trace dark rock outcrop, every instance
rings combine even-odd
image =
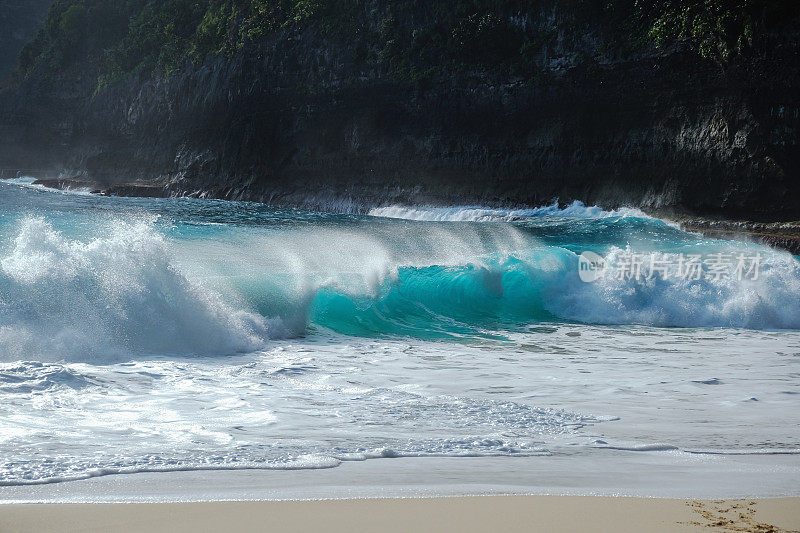
[[[795,255],[800,255],[800,222],[787,222],[767,223],[759,222],[704,219],[690,217],[680,219],[680,227],[686,231],[701,233],[711,238],[741,240],[755,242],[778,248],[784,249]]]
[[[232,57],[217,57],[167,77],[162,74],[135,76],[96,93],[96,78],[80,70],[51,79],[34,75],[1,96],[0,169],[41,169],[41,174],[65,173],[96,184],[98,189],[243,199],[317,207],[359,209],[386,203],[484,204],[537,205],[558,198],[608,206],[633,205],[668,212],[766,220],[800,220],[800,47],[795,34],[777,34],[723,66],[675,46],[665,52],[647,48],[626,55],[594,53],[599,28],[579,28],[559,39],[559,46],[541,50],[536,59],[541,76],[490,75],[480,71],[443,72],[423,80],[398,80],[381,61],[356,58],[352,46],[321,40],[313,31],[282,35],[248,46]],[[554,14],[544,11],[540,20],[528,22],[563,30]],[[145,179],[147,187],[125,185]]]

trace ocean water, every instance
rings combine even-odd
[[[206,200],[108,198],[42,189],[25,180],[0,181],[0,486],[52,483],[118,473],[229,469],[307,469],[336,467],[347,461],[386,460],[395,457],[583,457],[606,448],[633,454],[691,455],[707,461],[722,455],[800,455],[800,261],[791,255],[751,243],[709,240],[630,208],[609,212],[579,204],[512,210],[468,206],[445,208],[388,206],[365,213],[315,213],[255,204]],[[652,256],[678,270],[671,276],[624,274],[625,261],[638,257],[646,263]],[[617,266],[590,283],[581,280],[581,254],[592,252]],[[679,274],[685,260],[699,257],[706,270],[695,277]],[[714,274],[714,258],[731,260],[729,275]],[[736,261],[749,261],[736,277]]]

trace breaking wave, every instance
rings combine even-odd
[[[219,297],[190,281],[171,265],[165,239],[155,231],[151,221],[125,222],[117,220],[102,236],[87,242],[69,239],[40,217],[23,220],[9,252],[0,259],[0,353],[5,360],[30,359],[88,359],[144,353],[159,354],[208,354],[250,351],[262,345],[270,335],[282,333],[280,322],[227,306]]]
[[[724,327],[758,329],[800,329],[800,265],[789,255],[774,253],[757,280],[713,279],[692,280],[672,279],[629,280],[608,276],[593,283],[583,283],[578,276],[578,256],[573,252],[559,247],[546,247],[528,253],[488,259],[481,264],[400,268],[397,279],[386,283],[379,297],[350,295],[328,289],[321,292],[315,300],[314,321],[345,333],[364,335],[379,333],[404,334],[427,337],[445,337],[485,330],[494,331],[537,322],[560,321],[614,325],[633,324],[666,327]],[[617,248],[611,255],[623,252]]]
[[[559,203],[555,200],[552,204],[535,208],[517,209],[490,208],[478,206],[465,206],[443,207],[430,206],[416,207],[399,206],[395,205],[375,208],[369,211],[370,216],[422,221],[455,222],[473,221],[477,222],[494,221],[510,221],[540,217],[593,218],[626,217],[649,218],[646,214],[636,208],[624,208],[608,211],[596,206],[585,206],[581,201],[575,201],[563,208],[559,207]]]
[[[624,279],[611,275],[588,284],[579,279],[577,252],[568,247],[542,244],[512,225],[460,227],[337,226],[250,233],[236,228],[235,236],[199,241],[168,238],[151,219],[125,221],[114,219],[92,229],[92,240],[78,240],[58,231],[42,217],[21,219],[16,235],[0,253],[0,360],[88,360],[148,354],[229,354],[261,350],[272,339],[303,335],[311,326],[356,336],[403,335],[426,339],[492,335],[542,322],[569,322],[622,325],[631,324],[667,327],[722,327],[764,329],[800,329],[800,263],[788,254],[762,249],[764,257],[759,279]],[[610,247],[610,258],[624,250]]]

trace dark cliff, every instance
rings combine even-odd
[[[57,70],[46,62],[34,62],[0,98],[0,169],[33,168],[95,183],[124,194],[187,194],[294,204],[362,208],[381,203],[443,203],[540,204],[557,198],[611,206],[625,204],[686,213],[767,220],[800,219],[800,68],[797,17],[775,21],[745,48],[725,58],[701,55],[686,38],[659,45],[626,41],[624,17],[581,2],[502,2],[488,17],[470,1],[452,21],[430,2],[376,0],[352,3],[345,22],[318,17],[283,24],[227,50],[108,75],[108,63],[78,52]],[[129,185],[143,179],[148,187]]]
[[[48,10],[54,0],[0,0],[0,86],[4,85],[17,66],[19,54],[25,45],[34,38],[42,25]]]

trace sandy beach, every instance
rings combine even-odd
[[[792,456],[738,456],[715,459],[704,468],[690,455],[682,468],[675,468],[667,456],[617,453],[603,460],[571,462],[557,458],[411,458],[347,463],[335,469],[291,471],[238,470],[234,471],[193,471],[103,476],[74,482],[0,488],[0,533],[112,531],[116,532],[203,531],[357,532],[584,531],[736,531],[783,532],[800,530],[800,501],[793,486],[798,474]]]
[[[782,532],[800,529],[800,498],[707,501],[670,499],[559,496],[486,496],[480,497],[340,500],[314,501],[181,503],[163,504],[84,504],[8,505],[0,508],[0,532],[74,532],[107,531],[136,532],[257,531],[306,532],[312,531],[341,532],[361,531],[400,532],[412,531],[461,532],[501,531],[508,532],[539,531],[567,532],[594,531],[635,532],[710,531],[741,531]]]

